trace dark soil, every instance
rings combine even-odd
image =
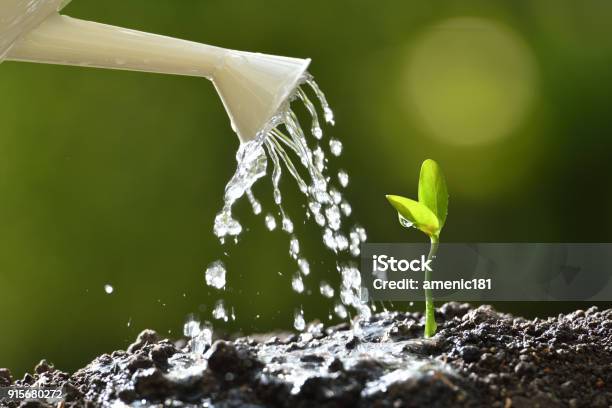
[[[66,393],[65,407],[124,406],[118,402],[136,406],[200,406],[211,403],[218,407],[308,407],[312,406],[437,407],[612,407],[612,310],[599,311],[596,307],[553,318],[529,320],[498,313],[486,306],[472,308],[466,304],[448,303],[437,310],[439,333],[431,340],[422,340],[423,316],[419,313],[387,312],[375,315],[355,333],[345,324],[324,329],[321,324],[311,324],[308,332],[299,335],[259,336],[228,341],[218,340],[201,356],[194,356],[181,346],[159,337],[154,331],[143,331],[127,350],[102,355],[72,376],[53,368],[44,361],[22,379],[13,381],[8,370],[0,370],[0,386],[15,385],[62,386]],[[0,405],[15,407],[52,406],[38,403],[12,403],[0,401]]]

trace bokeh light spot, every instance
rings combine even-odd
[[[502,24],[481,18],[462,17],[449,19],[431,27],[418,39],[409,56],[401,88],[405,106],[409,113],[416,116],[417,124],[426,133],[445,143],[464,145],[482,144],[499,140],[508,135],[520,125],[532,105],[536,91],[536,62],[529,48],[517,33]]]

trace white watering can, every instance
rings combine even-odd
[[[0,0],[0,62],[7,60],[162,73],[205,77],[212,81],[221,97],[234,129],[242,142],[252,140],[273,117],[286,99],[290,96],[307,69],[310,60],[230,50],[207,45],[63,16],[58,13],[70,0]]]

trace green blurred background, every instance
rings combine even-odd
[[[344,141],[345,152],[338,164],[352,175],[348,193],[357,220],[367,227],[371,242],[422,240],[420,234],[402,230],[383,194],[415,195],[419,163],[425,158],[436,158],[446,173],[451,194],[450,215],[444,234],[446,242],[607,242],[612,230],[610,175],[612,171],[610,97],[612,90],[612,3],[603,1],[452,1],[448,2],[384,1],[122,0],[76,0],[65,9],[67,15],[233,48],[314,59],[311,70],[336,111],[337,126],[325,132]],[[64,370],[75,370],[100,353],[126,347],[139,331],[148,327],[177,338],[188,313],[207,320],[219,294],[206,288],[203,273],[208,263],[222,257],[228,268],[228,289],[223,296],[239,317],[235,323],[220,326],[223,330],[249,332],[291,327],[294,307],[304,306],[306,319],[325,318],[333,304],[317,294],[320,279],[338,283],[332,257],[322,248],[319,231],[311,225],[297,225],[305,255],[311,259],[313,272],[305,281],[313,294],[295,295],[290,289],[290,277],[296,268],[289,257],[286,234],[265,230],[262,217],[252,216],[247,202],[238,203],[236,213],[248,230],[227,257],[212,232],[213,217],[220,206],[224,185],[233,172],[238,141],[212,85],[204,79],[6,62],[0,68],[0,364],[20,375],[44,356]],[[547,315],[587,304],[497,304],[498,308],[529,316]],[[288,211],[296,221],[304,215],[303,200],[292,180],[282,182]],[[267,210],[273,211],[268,180],[254,188]],[[110,296],[104,292],[105,283],[116,289]]]

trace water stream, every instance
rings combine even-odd
[[[246,337],[213,346],[213,326],[191,317],[184,326],[184,335],[189,340],[186,346],[169,357],[163,375],[149,367],[133,376],[127,370],[119,371],[108,390],[122,388],[139,389],[137,382],[148,375],[156,381],[163,381],[161,389],[176,385],[181,392],[202,386],[207,390],[201,397],[205,406],[212,405],[212,398],[233,398],[237,387],[224,396],[208,382],[210,378],[231,385],[244,367],[250,367],[255,359],[264,365],[253,387],[286,386],[290,389],[290,398],[297,398],[307,381],[313,379],[305,392],[307,396],[314,388],[328,397],[358,394],[362,400],[374,400],[395,384],[422,381],[455,376],[444,363],[421,355],[430,345],[426,340],[414,339],[416,331],[422,332],[413,315],[385,311],[373,316],[374,305],[361,298],[361,274],[357,266],[361,244],[368,238],[365,229],[351,221],[352,207],[342,194],[350,179],[346,170],[340,170],[332,177],[329,170],[332,160],[342,154],[342,142],[332,138],[325,139],[319,119],[319,109],[328,124],[333,124],[333,114],[317,84],[307,75],[289,100],[255,140],[241,145],[236,155],[237,167],[225,190],[223,207],[214,219],[214,232],[224,246],[237,241],[244,230],[242,224],[232,213],[233,205],[246,196],[255,215],[260,216],[268,230],[282,229],[287,237],[288,256],[295,262],[295,272],[291,277],[291,288],[297,294],[307,292],[306,277],[310,275],[312,264],[303,254],[299,236],[294,230],[294,223],[283,206],[283,196],[279,186],[283,173],[288,173],[304,195],[305,218],[320,228],[322,245],[335,254],[336,268],[341,282],[337,288],[326,281],[319,281],[317,293],[325,300],[333,299],[333,314],[343,320],[353,317],[351,324],[325,328],[321,322],[308,323],[302,306],[293,311],[293,327],[301,333],[283,339],[273,336],[259,341]],[[210,288],[222,294],[227,285],[227,267],[221,260],[215,260],[208,265],[204,278]],[[265,212],[252,190],[253,185],[268,174],[271,179],[275,211]],[[233,307],[220,298],[212,309],[212,318],[220,323],[237,319]],[[292,109],[291,104],[301,104],[310,115],[309,132],[304,131]],[[222,378],[212,372],[227,363],[231,366]],[[140,399],[128,405],[135,407],[152,406],[147,399]],[[90,370],[108,370],[108,366],[93,362]],[[175,406],[197,406],[168,400],[164,404]],[[361,385],[358,379],[364,375],[369,379]],[[319,107],[310,99],[309,94],[314,94]],[[125,364],[132,362],[133,356],[127,355]],[[128,406],[117,400],[117,406]],[[188,398],[201,398],[191,393]],[[249,389],[241,384],[240,389]]]
[[[223,208],[215,217],[213,232],[224,245],[229,238],[236,242],[243,231],[243,225],[232,215],[232,208],[236,201],[246,196],[255,215],[262,215],[267,229],[272,231],[279,227],[288,235],[289,256],[296,262],[298,271],[292,276],[291,287],[297,294],[305,291],[304,277],[310,274],[310,262],[301,254],[299,237],[294,233],[294,223],[283,207],[283,197],[279,186],[284,171],[290,175],[306,198],[307,209],[306,218],[312,220],[320,227],[323,245],[348,261],[338,261],[336,268],[341,277],[341,285],[337,293],[328,282],[320,282],[319,291],[322,297],[331,298],[338,295],[333,312],[343,320],[349,316],[348,308],[355,310],[357,315],[363,318],[370,317],[370,307],[362,301],[360,293],[361,275],[357,266],[360,253],[360,244],[368,238],[364,228],[350,222],[352,208],[341,192],[349,185],[349,174],[344,170],[339,170],[335,177],[328,174],[328,162],[342,154],[343,146],[340,140],[332,138],[326,141],[319,117],[320,110],[326,123],[334,126],[334,115],[322,91],[310,75],[306,74],[290,98],[254,140],[241,144],[236,155],[237,169],[225,188]],[[271,167],[270,178],[273,189],[273,200],[278,210],[278,220],[273,213],[262,214],[262,206],[252,192],[252,186],[269,172],[267,167]],[[226,269],[222,261],[215,261],[209,265],[205,273],[205,280],[210,287],[220,290],[224,289]],[[305,132],[292,108],[292,104],[301,104],[310,115],[309,132]],[[219,301],[213,310],[213,318],[227,321],[229,314],[223,301]],[[294,310],[294,328],[302,332],[306,327],[303,308]],[[184,333],[196,343],[202,331],[195,333],[193,329],[194,322],[187,322]],[[203,341],[210,341],[208,332],[204,330]],[[319,106],[309,96],[314,95]]]

